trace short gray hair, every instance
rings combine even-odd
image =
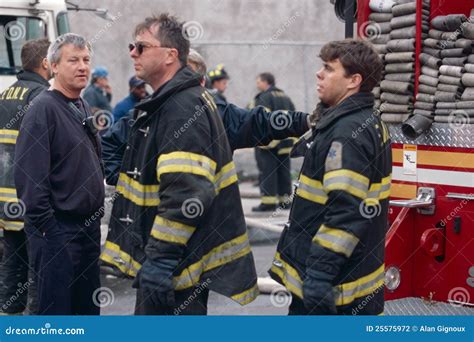
[[[92,53],[92,48],[89,42],[82,36],[77,34],[71,33],[67,33],[58,37],[50,46],[48,50],[47,59],[50,64],[54,63],[58,63],[61,57],[61,48],[66,45],[70,44],[77,48],[83,49],[86,48]]]
[[[195,72],[199,74],[202,78],[206,76],[207,68],[204,58],[195,50],[190,48],[189,53],[187,60],[187,64],[191,63],[196,65],[196,68]]]

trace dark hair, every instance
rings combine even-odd
[[[265,72],[258,75],[258,76],[261,80],[265,82],[271,86],[274,86],[275,84],[275,78],[272,73],[267,72]]]
[[[382,61],[371,45],[371,44],[361,40],[351,39],[329,42],[322,47],[320,54],[321,59],[326,62],[333,61],[338,59],[344,68],[346,76],[357,74],[362,75],[362,81],[360,87],[360,92],[370,92],[380,80],[383,67]]]
[[[184,23],[178,21],[178,20],[175,16],[171,16],[167,13],[162,13],[164,14],[155,15],[146,18],[145,21],[136,26],[134,35],[136,36],[146,30],[152,32],[152,29],[157,28],[156,32],[154,34],[155,38],[160,41],[162,47],[175,48],[178,52],[178,58],[182,65],[186,65],[190,47],[190,43],[186,31],[183,27]]]
[[[37,39],[28,41],[24,44],[21,50],[21,58],[22,66],[23,70],[28,71],[33,71],[41,66],[43,59],[47,58],[48,49],[50,45],[50,41],[46,38]]]

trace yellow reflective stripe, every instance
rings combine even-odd
[[[19,132],[18,130],[14,130],[2,129],[0,131],[0,143],[2,143],[15,144],[18,136]]]
[[[157,162],[157,176],[160,180],[161,175],[167,173],[190,173],[206,177],[212,182],[214,183],[215,178],[216,162],[206,156],[194,153],[186,152],[171,152],[173,153],[164,154],[160,156]]]
[[[224,188],[238,181],[237,173],[236,172],[235,165],[233,161],[229,162],[229,163],[222,167],[220,171],[215,175],[216,191],[217,193]]]
[[[336,295],[335,301],[337,306],[346,305],[352,303],[355,299],[367,296],[368,295],[384,285],[384,264],[382,264],[377,270],[369,274],[354,281],[347,283],[341,284],[336,286],[335,297]]]
[[[366,199],[369,185],[369,179],[366,177],[358,173],[351,170],[345,169],[337,169],[339,170],[330,171],[325,174],[323,182],[324,186],[324,190],[328,193],[334,190],[340,190],[345,191],[353,195],[362,199]]]
[[[292,148],[293,147],[286,147],[288,148],[283,148],[279,149],[277,153],[278,155],[289,154],[291,152]]]
[[[390,196],[391,180],[391,175],[388,176],[383,178],[380,183],[377,183],[371,184],[367,195],[368,198],[372,198],[380,200],[388,198]]]
[[[303,283],[296,269],[281,259],[281,256],[279,252],[277,252],[274,258],[273,264],[271,268],[271,271],[278,275],[281,279],[285,287],[292,293],[302,299],[303,297],[303,288],[302,290]],[[277,266],[276,264],[280,265],[282,266]]]
[[[135,277],[138,271],[141,267],[141,264],[136,261],[128,254],[120,249],[118,245],[109,241],[106,241],[103,252],[100,254],[100,259],[111,264],[115,266],[122,272],[130,276]]]
[[[276,196],[262,196],[261,199],[261,203],[264,204],[278,204],[278,197]]]
[[[174,221],[169,220],[157,215],[155,218],[153,226],[151,231],[151,235],[155,238],[161,240],[185,245],[188,241],[196,229],[196,228]]]
[[[335,252],[343,254],[347,257],[351,256],[353,251],[359,242],[359,239],[354,235],[348,232],[338,229],[332,228],[322,225],[316,234],[313,239],[313,243],[316,243],[322,246]]]
[[[156,206],[160,204],[159,195],[159,185],[144,185],[133,179],[124,173],[120,173],[116,188],[116,190],[126,198],[140,206]]]
[[[264,146],[258,146],[262,149],[271,149],[277,147],[277,146],[280,142],[282,140],[272,140],[268,145]]]
[[[258,286],[254,285],[253,287],[239,294],[238,294],[231,296],[231,300],[232,299],[237,302],[241,305],[245,305],[253,301],[259,294]]]
[[[200,260],[184,269],[179,276],[174,277],[175,287],[176,290],[182,290],[191,287],[198,282],[201,275],[203,273],[224,265],[245,256],[251,252],[247,233],[246,233],[232,240],[226,242],[214,248]]]
[[[19,231],[23,229],[24,227],[24,222],[20,221],[9,221],[1,219],[0,220],[0,229],[2,229],[12,231]]]
[[[324,192],[322,184],[320,181],[314,180],[308,177],[303,174],[301,174],[299,179],[299,183],[298,187],[296,191],[296,195],[308,200],[321,204],[325,204],[328,198],[326,193]]]
[[[19,202],[18,198],[17,197],[17,193],[15,188],[0,188],[0,202]]]

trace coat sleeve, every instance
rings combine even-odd
[[[291,111],[279,111],[269,112],[262,106],[255,107],[249,110],[238,107],[230,103],[225,109],[222,117],[228,138],[232,149],[236,149],[268,145],[273,140],[284,139],[290,137],[298,137],[305,133],[308,129],[307,113]]]
[[[368,233],[367,229],[370,225],[368,218],[364,213],[376,209],[377,203],[371,202],[367,200],[372,169],[371,164],[375,154],[370,147],[360,141],[343,135],[332,140],[328,151],[320,151],[326,155],[324,168],[323,189],[327,195],[326,212],[323,223],[319,228],[312,241],[310,253],[306,263],[307,269],[312,277],[332,281],[339,273],[341,268],[359,244],[364,235]]]
[[[15,165],[14,176],[20,204],[24,206],[26,220],[38,229],[43,232],[49,229],[53,229],[57,224],[50,201],[51,191],[51,186],[49,177],[51,164],[51,148],[49,131],[54,128],[48,123],[44,105],[39,104],[36,106],[32,106],[23,119],[17,141],[15,153]]]
[[[118,120],[102,137],[101,141],[102,145],[102,156],[105,172],[106,182],[110,185],[116,185],[118,180],[121,165],[127,144],[130,127],[130,120],[132,120],[133,110]]]
[[[203,114],[194,122],[190,126],[187,119],[180,119],[178,113],[169,111],[162,114],[161,117],[164,122],[160,122],[160,132],[164,133],[159,145],[159,155],[156,166],[156,174],[160,185],[159,196],[160,202],[151,232],[151,236],[145,249],[147,257],[155,260],[164,258],[169,259],[180,259],[189,240],[197,228],[202,218],[207,215],[212,202],[216,195],[215,186],[216,164],[211,152],[215,148],[207,116]],[[182,132],[177,138],[176,132]]]

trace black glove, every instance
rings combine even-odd
[[[305,278],[303,284],[303,299],[305,307],[309,310],[311,315],[333,315],[337,314],[333,286],[331,282],[321,272],[317,272],[310,269],[307,269]]]
[[[179,263],[179,260],[167,259],[152,260],[148,259],[143,264],[141,268],[138,272],[133,285],[134,288],[147,289],[152,297],[152,300],[156,303],[160,303],[165,306],[174,306],[175,302],[173,280],[173,274]]]

